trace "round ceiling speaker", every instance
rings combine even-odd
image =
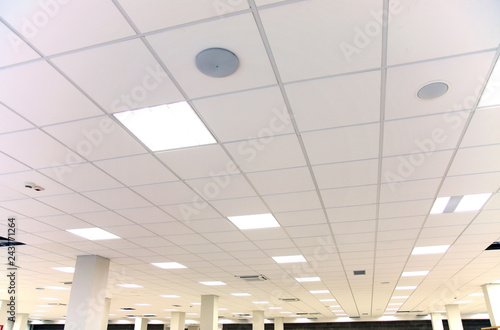
[[[195,60],[197,68],[203,73],[208,76],[213,77],[219,78],[228,76],[234,73],[238,69],[239,65],[239,61],[236,55],[230,51],[225,49],[219,48],[211,48],[202,51],[197,55]]]
[[[417,93],[417,95],[420,99],[424,100],[428,100],[437,98],[443,95],[447,92],[449,88],[448,84],[447,84],[443,82],[434,82],[426,85],[419,89]]]

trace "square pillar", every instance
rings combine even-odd
[[[459,309],[459,306],[456,304],[448,304],[450,305],[446,305],[446,310],[448,322],[449,330],[463,330],[463,326]]]
[[[444,330],[442,319],[442,314],[440,313],[431,313],[431,317],[432,329],[435,330]]]
[[[500,284],[493,283],[491,284],[486,284],[482,286],[483,293],[489,316],[491,325],[493,327],[500,326]]]
[[[218,296],[214,295],[201,295],[201,306],[200,325],[201,330],[217,330],[218,326]]]
[[[264,330],[264,311],[258,310],[254,310],[252,314],[253,314],[252,321],[252,330]]]

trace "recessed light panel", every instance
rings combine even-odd
[[[405,299],[409,298],[409,296],[392,296],[391,299]]]
[[[251,296],[251,294],[247,293],[231,293],[231,295],[236,296]]]
[[[305,277],[303,278],[296,278],[294,279],[298,281],[299,282],[317,282],[322,280],[318,277]]]
[[[411,277],[424,276],[428,275],[429,271],[410,271],[406,272],[403,272],[401,276],[404,277]]]
[[[430,214],[438,214],[443,213],[450,199],[450,197],[440,197],[436,199],[431,210]]]
[[[141,288],[144,287],[136,284],[135,284],[118,284],[116,285],[124,288]]]
[[[155,266],[164,269],[178,269],[187,268],[187,267],[179,263],[175,262],[164,262],[162,263],[153,263],[151,264]]]
[[[255,301],[252,303],[257,304],[267,304],[270,302],[266,301]]]
[[[121,238],[117,236],[100,228],[94,227],[96,228],[67,229],[67,231],[74,234],[87,239],[92,240],[102,240],[117,239]]]
[[[180,298],[180,296],[176,295],[161,295],[161,297],[166,298]]]
[[[52,269],[67,273],[74,273],[75,269],[74,267],[52,267]]]
[[[474,211],[480,210],[492,194],[490,193],[485,193],[481,194],[465,195],[457,206],[455,210],[455,212],[459,212]]]
[[[419,255],[436,254],[440,254],[445,253],[448,249],[450,245],[441,245],[437,246],[432,246],[414,247],[414,248],[411,254],[414,255]]]
[[[337,300],[333,298],[328,298],[330,299],[321,299],[318,301],[325,302],[332,302]]]
[[[187,102],[179,102],[171,104],[123,112],[113,114],[117,119],[152,151],[158,151],[175,149],[216,143],[215,139],[191,107]]]
[[[418,287],[416,286],[399,286],[394,289],[398,290],[414,290]]]
[[[307,262],[305,258],[301,255],[293,255],[289,256],[281,256],[271,257],[278,263],[296,263]]]
[[[330,293],[330,291],[328,290],[313,290],[309,292],[312,294],[321,294]]]
[[[226,285],[226,283],[219,281],[206,281],[202,282],[198,282],[201,284],[209,286],[219,286]]]
[[[251,229],[270,228],[280,227],[279,223],[276,220],[272,214],[268,213],[264,214],[260,214],[237,216],[231,216],[227,218],[240,229],[243,230]]]

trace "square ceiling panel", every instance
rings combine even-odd
[[[234,1],[190,0],[179,2],[170,0],[168,1],[147,1],[119,0],[120,5],[124,8],[126,13],[141,32],[145,32],[183,25],[211,18],[221,19],[224,15],[235,13],[249,9],[247,1]]]
[[[275,78],[257,28],[251,14],[244,14],[239,16],[226,18],[192,26],[185,27],[153,35],[147,38],[163,62],[186,93],[191,98],[218,94],[275,84]],[[215,78],[207,76],[198,70],[195,63],[195,59],[199,52],[213,47],[227,49],[236,55],[239,59],[239,68],[233,75],[222,78]],[[240,37],[245,34],[245,38]]]
[[[138,109],[156,105],[173,103],[184,99],[165,72],[141,40],[136,39],[94,48],[84,51],[57,57],[53,59],[53,63],[65,73],[70,79],[76,83],[94,100],[107,111],[112,113]],[[88,75],[88,67],[93,68],[99,75]]]
[[[283,82],[288,82],[368,69],[378,67],[381,62],[382,30],[380,22],[376,20],[376,15],[382,11],[382,1],[365,0],[357,1],[354,7],[350,1],[344,0],[329,1],[314,0],[303,2],[293,2],[286,5],[263,9],[260,13],[261,18]],[[361,33],[366,37],[358,37]]]
[[[500,37],[500,24],[496,15],[500,10],[500,3],[494,0],[488,0],[477,2],[472,2],[465,0],[449,0],[436,2],[431,0],[413,0],[401,2],[397,0],[391,0],[391,5],[395,7],[394,14],[390,16],[388,36],[388,61],[390,65],[417,61],[496,48]],[[443,18],[446,18],[446,28],[443,28]]]
[[[0,23],[0,34],[3,38],[0,38],[0,49],[2,49],[2,56],[0,56],[0,67],[7,66],[13,64],[27,61],[35,59],[40,57],[34,50],[15,33],[6,26]]]
[[[49,4],[31,1],[20,3],[15,6],[7,2],[3,2],[0,8],[3,18],[27,40],[45,55],[49,55],[84,47],[122,38],[133,35],[134,31],[113,3],[109,1],[90,0],[84,1],[53,2]],[[87,23],[92,20],[92,25]]]
[[[88,99],[69,82],[63,76],[47,63],[42,61],[37,62],[0,71],[0,101],[10,108],[35,124],[41,126],[100,115],[102,111]],[[27,92],[30,96],[29,98],[23,97]],[[59,96],[64,94],[64,98]],[[37,112],[32,110],[37,108]]]

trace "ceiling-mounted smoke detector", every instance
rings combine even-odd
[[[195,61],[197,68],[203,73],[208,76],[217,78],[226,77],[233,74],[237,70],[239,66],[239,59],[235,54],[228,50],[220,48],[211,48],[202,51],[196,56]]]

